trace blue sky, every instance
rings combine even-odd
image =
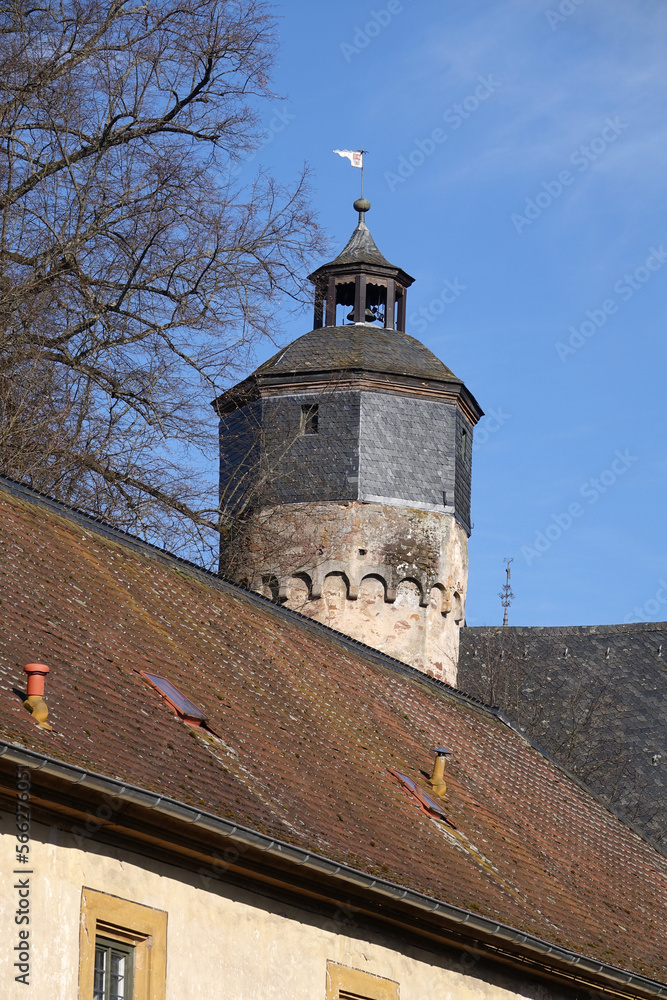
[[[667,2],[660,0],[380,0],[376,5],[340,0],[335,6],[288,1],[277,5],[280,44],[273,82],[277,100],[262,112],[269,140],[252,160],[288,182],[305,161],[312,167],[315,206],[337,252],[356,225],[351,203],[358,193],[359,173],[331,150],[367,148],[365,186],[373,207],[366,220],[382,252],[417,278],[408,297],[408,328],[465,381],[488,415],[478,426],[473,469],[473,513],[467,617],[469,625],[500,623],[504,557],[514,557],[512,624],[563,625],[667,619],[665,392],[667,292]],[[311,310],[287,323],[285,337],[290,340],[311,328]],[[447,280],[461,290],[452,302],[441,304]]]

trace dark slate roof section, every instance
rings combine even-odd
[[[259,367],[254,374],[258,376],[288,373],[360,370],[432,378],[448,381],[460,382],[447,366],[419,341],[405,333],[387,330],[370,324],[355,324],[349,326],[325,327],[311,331],[291,343]]]
[[[667,861],[494,712],[379,653],[372,652],[303,617],[215,580],[141,544],[108,534],[62,508],[0,488],[0,601],[0,739],[167,797],[348,866],[586,956],[665,983],[667,976]],[[446,810],[455,831],[427,817],[389,772],[390,767],[423,784],[420,772],[431,766],[431,749],[446,740],[451,749]],[[180,723],[156,691],[153,699],[136,668],[154,670],[166,677],[204,710],[221,743],[215,754],[190,726]],[[22,706],[23,664],[40,660],[51,666],[46,692],[54,733],[40,731]]]
[[[344,275],[349,272],[350,279],[355,274],[367,271],[370,278],[374,274],[394,277],[402,285],[407,288],[414,282],[414,278],[402,269],[390,263],[379,250],[365,222],[360,220],[347,243],[339,255],[331,261],[320,266],[309,275],[309,280],[316,284],[322,283],[331,274]]]
[[[364,222],[359,222],[343,250],[327,267],[334,265],[364,263],[388,267],[393,267],[379,250],[368,228]]]
[[[667,850],[667,622],[612,625],[564,627],[471,627],[462,629],[458,680],[459,688],[476,696],[493,700],[558,760],[586,780],[591,788],[663,851]],[[522,679],[520,702],[511,704],[513,683],[507,693],[498,674],[502,664],[519,669]],[[594,701],[597,717],[591,721],[585,739],[579,739],[577,731],[588,705]],[[591,745],[602,763],[597,767],[591,757]],[[539,699],[545,710],[535,715],[534,707]]]

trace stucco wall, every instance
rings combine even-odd
[[[487,966],[470,953],[445,948],[432,953],[357,924],[354,915],[340,910],[332,917],[309,912],[222,883],[163,863],[86,841],[79,847],[68,834],[32,824],[31,975],[29,987],[14,982],[12,948],[14,943],[13,836],[0,835],[0,869],[4,889],[0,902],[0,995],[6,1000],[77,1000],[78,994],[80,891],[85,886],[168,912],[166,1000],[325,1000],[326,961],[330,960],[399,982],[401,1000],[512,1000],[519,997],[541,1000],[568,996],[564,992],[499,967]],[[14,817],[1,813],[2,829],[9,830]]]

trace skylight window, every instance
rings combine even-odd
[[[455,825],[448,819],[446,814],[438,802],[426,792],[419,787],[413,779],[402,773],[392,768],[387,769],[409,792],[417,801],[420,806],[425,813],[430,816],[441,820],[454,829],[456,829]]]
[[[168,703],[184,721],[193,725],[201,726],[206,724],[207,718],[205,714],[167,679],[159,675],[141,670],[139,672],[144,679],[158,690]]]

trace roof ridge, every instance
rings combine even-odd
[[[552,764],[570,780],[591,797],[604,809],[635,834],[642,842],[647,844],[662,856],[667,858],[667,850],[648,836],[644,831],[625,815],[616,804],[607,801],[578,775],[563,764],[518,724],[508,717],[502,709],[494,707],[492,711],[502,722],[528,742],[531,747]]]

